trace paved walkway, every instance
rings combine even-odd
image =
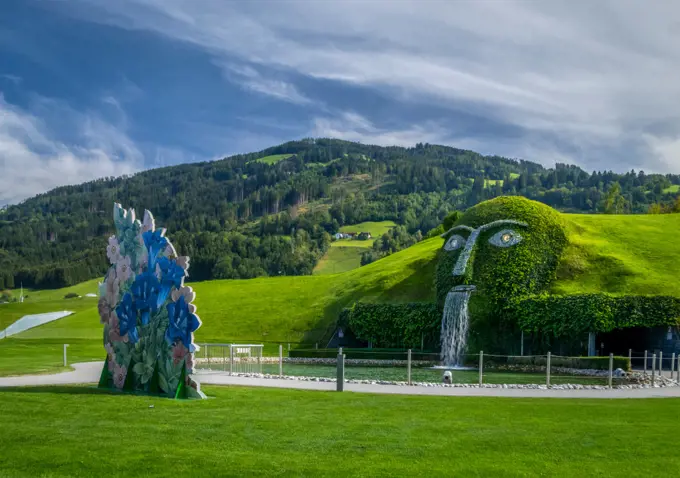
[[[0,387],[35,386],[98,383],[104,362],[101,362],[97,362],[77,363],[72,365],[75,370],[56,374],[28,375],[24,375],[12,377],[0,377]]]
[[[461,388],[383,385],[359,384],[346,383],[344,389],[349,392],[434,396],[469,396],[492,397],[540,398],[599,398],[603,399],[624,398],[647,398],[680,397],[680,387],[645,389],[579,390],[557,390],[482,388]],[[99,380],[103,362],[73,363],[74,371],[48,375],[27,375],[12,377],[0,377],[0,387],[60,385],[95,383]],[[197,381],[204,385],[229,385],[255,387],[267,387],[324,391],[335,391],[336,383],[280,379],[268,379],[232,376],[222,372],[198,372],[194,376]]]

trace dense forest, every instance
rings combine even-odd
[[[436,145],[418,144],[411,148],[374,146],[331,139],[309,139],[286,143],[257,153],[238,155],[217,161],[167,167],[116,178],[105,178],[74,186],[61,187],[0,210],[0,289],[16,287],[61,287],[102,275],[108,266],[105,253],[106,238],[113,233],[112,208],[114,201],[141,212],[149,208],[182,254],[192,256],[191,281],[218,278],[247,278],[265,275],[296,275],[309,274],[331,243],[331,235],[344,225],[367,221],[394,220],[400,227],[387,237],[381,237],[363,260],[368,263],[420,239],[439,225],[452,210],[462,210],[482,200],[502,195],[523,195],[564,211],[590,213],[660,213],[680,210],[677,199],[680,182],[678,175],[646,175],[643,171],[620,174],[607,171],[589,173],[573,165],[558,164],[548,169],[538,164]]]

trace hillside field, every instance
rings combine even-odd
[[[334,274],[344,272],[355,269],[361,266],[361,254],[367,249],[372,248],[374,241],[397,225],[392,221],[383,221],[379,222],[365,222],[341,227],[339,231],[345,233],[354,232],[358,233],[365,232],[371,232],[372,238],[367,240],[347,239],[342,239],[333,241],[328,251],[321,259],[314,270],[314,275],[325,274]]]
[[[274,277],[245,280],[225,280],[190,283],[197,293],[196,303],[203,325],[196,334],[196,342],[203,342],[312,343],[328,340],[340,310],[358,300],[382,302],[430,301],[433,297],[433,275],[436,255],[443,242],[440,238],[433,238],[365,266],[345,272],[303,276]],[[562,294],[602,292],[636,294],[656,294],[680,296],[680,283],[676,272],[680,254],[675,239],[680,233],[680,215],[564,215],[570,230],[570,243],[558,268],[558,279],[553,286],[553,293]],[[74,291],[82,295],[97,291],[97,281],[93,280],[67,289],[48,291],[29,291],[27,302],[0,305],[0,324],[3,328],[23,315],[60,310],[75,310],[74,315],[28,331],[13,338],[0,340],[0,357],[15,357],[14,366],[7,360],[0,361],[0,374],[12,373],[18,362],[26,359],[25,349],[28,345],[46,347],[45,356],[60,358],[59,343],[74,343],[68,352],[83,358],[101,359],[101,332],[95,298],[62,299],[67,292]],[[39,361],[31,366],[38,371],[46,365]],[[338,251],[349,249],[338,247]]]

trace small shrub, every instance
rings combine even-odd
[[[71,292],[71,293],[66,294],[64,297],[64,299],[70,299],[77,298],[80,296],[76,293]]]

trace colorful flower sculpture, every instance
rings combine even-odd
[[[116,235],[109,238],[106,250],[111,266],[100,288],[100,299],[98,305],[100,321],[104,326],[104,344],[107,356],[99,386],[136,392],[157,393],[172,397],[204,397],[199,386],[191,377],[194,351],[193,334],[201,325],[193,302],[195,295],[191,288],[183,286],[189,265],[189,257],[177,257],[175,249],[165,235],[165,229],[156,228],[152,214],[148,211],[144,212],[143,223],[135,219],[135,210],[124,210],[119,203],[114,205],[114,220]]]

